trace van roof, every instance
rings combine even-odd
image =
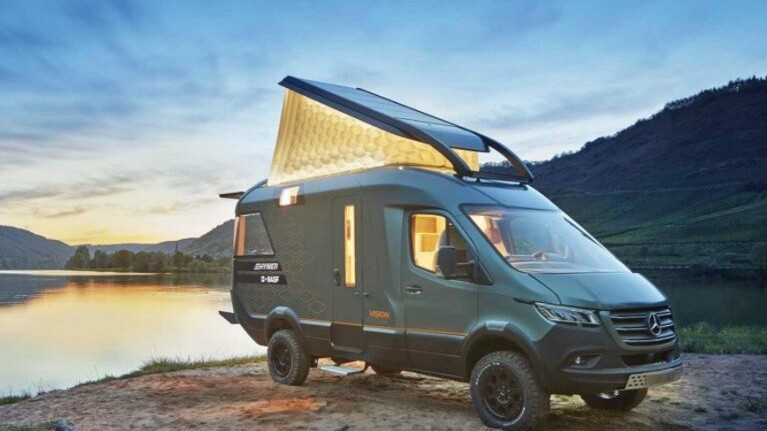
[[[301,200],[311,201],[322,196],[336,196],[361,192],[369,199],[377,200],[384,199],[386,205],[398,205],[440,208],[453,212],[459,211],[460,206],[466,204],[491,205],[501,205],[511,207],[537,209],[557,209],[551,202],[529,185],[487,180],[476,181],[417,167],[405,166],[384,166],[382,167],[321,178],[300,184],[298,193]],[[259,211],[264,205],[275,206],[283,186],[272,187],[262,182],[242,195],[236,208],[237,215]]]

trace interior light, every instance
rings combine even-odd
[[[279,206],[288,206],[298,204],[299,185],[294,187],[284,188],[281,192],[279,200]]]

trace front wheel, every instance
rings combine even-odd
[[[581,395],[581,397],[588,406],[596,409],[620,411],[629,411],[638,406],[643,401],[647,394],[647,389],[636,389],[638,390],[614,391],[590,395]]]
[[[267,352],[269,374],[275,382],[288,385],[301,386],[306,379],[312,362],[294,331],[288,329],[284,329],[276,332],[270,337]]]
[[[544,390],[528,360],[521,353],[510,351],[501,351],[486,355],[477,362],[472,371],[470,383],[470,390],[475,411],[486,426],[506,430],[533,430],[542,420],[549,410],[549,394]]]

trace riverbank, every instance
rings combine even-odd
[[[395,378],[379,376],[370,371],[353,377],[340,377],[313,370],[304,386],[292,387],[274,384],[270,379],[264,362],[251,362],[243,364],[151,374],[82,385],[65,391],[55,391],[0,408],[0,430],[19,430],[40,425],[42,429],[59,420],[66,419],[79,430],[111,429],[116,430],[179,430],[290,429],[333,430],[348,426],[350,430],[401,429],[484,429],[472,410],[466,384],[407,373]],[[625,430],[677,430],[710,429],[752,430],[767,428],[767,356],[685,354],[684,378],[672,384],[652,389],[646,401],[628,415],[589,410],[577,396],[552,396],[552,410],[546,428],[562,430],[620,429]]]

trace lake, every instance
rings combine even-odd
[[[66,387],[108,375],[120,375],[136,369],[145,361],[154,357],[188,358],[195,359],[221,358],[265,353],[265,349],[255,344],[238,325],[231,325],[218,315],[218,310],[231,310],[229,274],[199,276],[181,275],[134,275],[61,271],[0,271],[0,395],[25,391],[33,392]]]
[[[108,375],[119,375],[134,370],[147,360],[156,357],[207,359],[266,353],[265,349],[255,344],[238,325],[231,325],[218,315],[218,310],[231,310],[228,275],[159,275],[100,273],[61,271],[0,271],[0,395],[25,391],[33,392],[66,387]],[[732,324],[767,325],[767,290],[752,282],[692,279],[680,278],[657,273],[648,276],[669,297],[676,321],[681,324],[704,321],[717,325]]]

